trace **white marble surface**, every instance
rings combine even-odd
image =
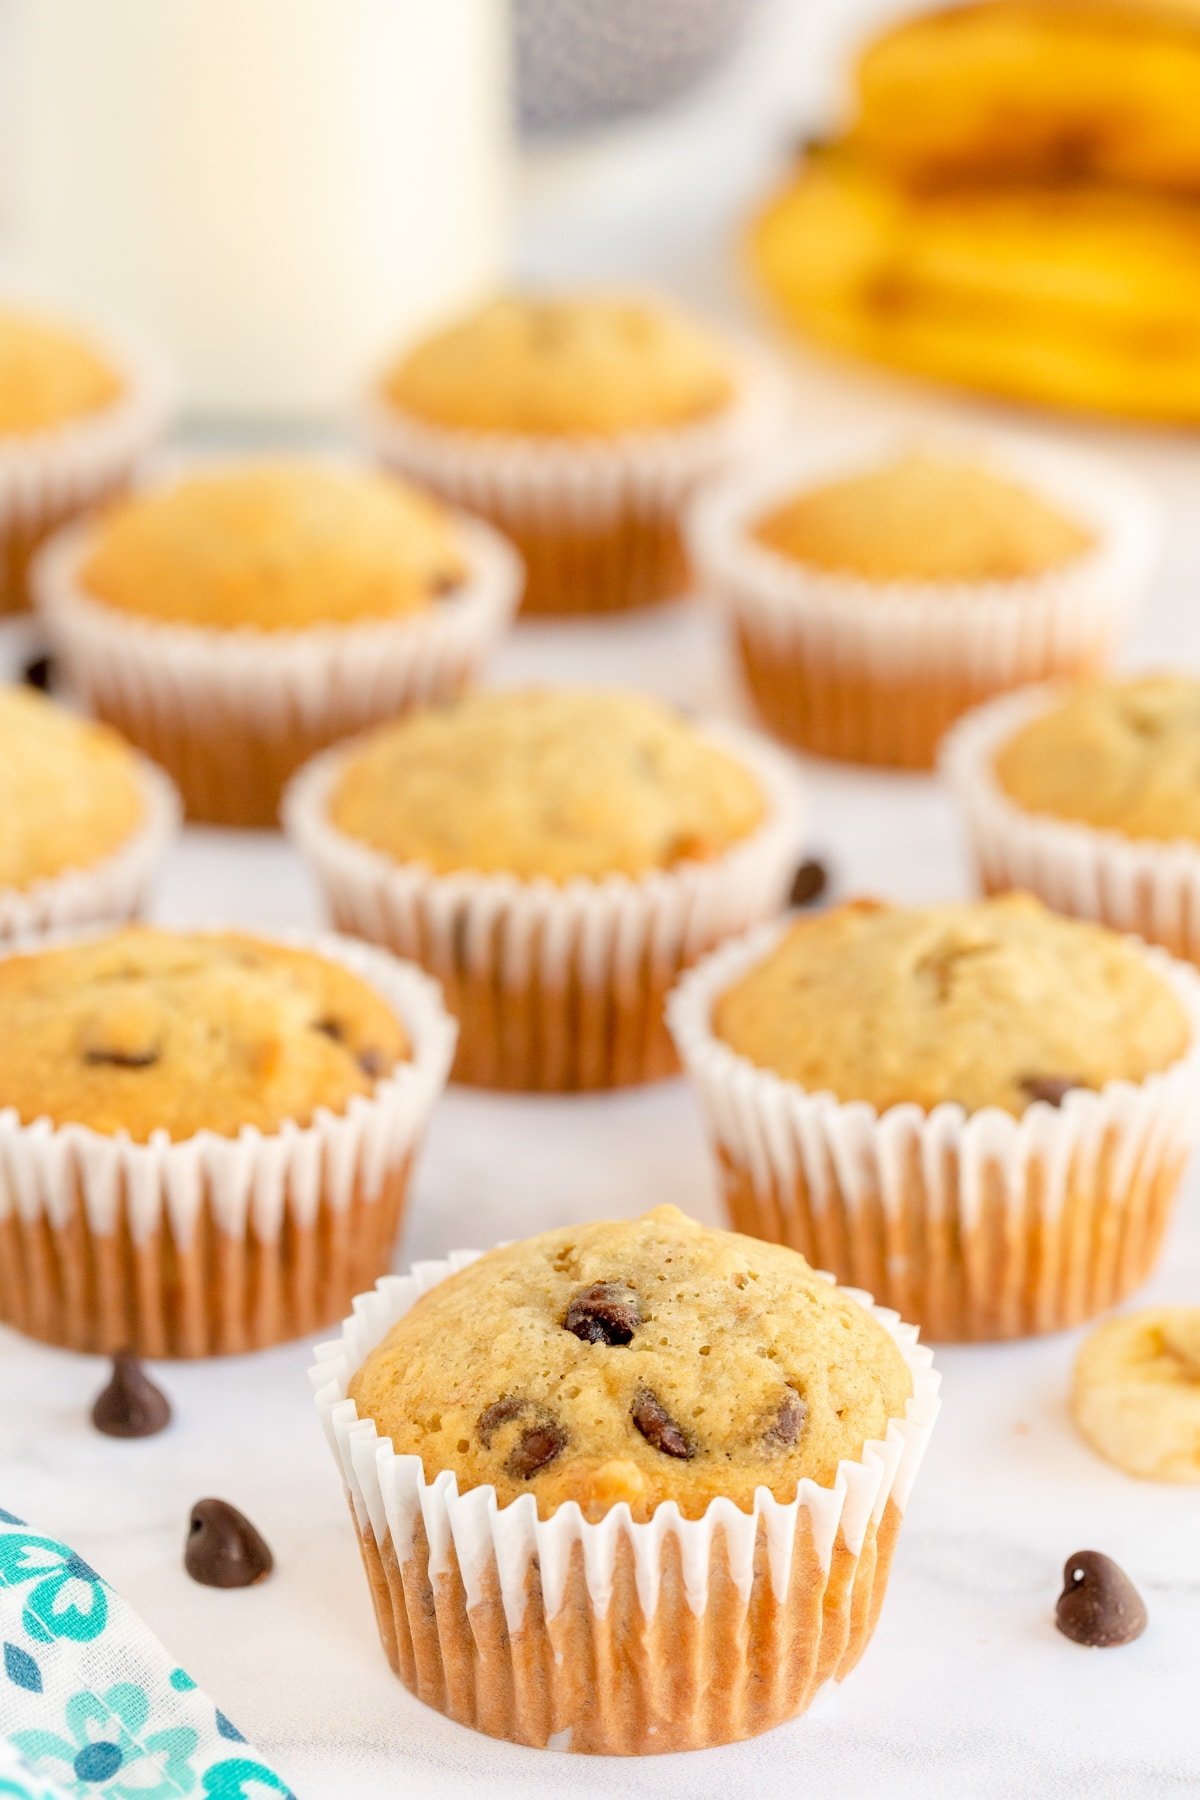
[[[0,1503],[72,1542],[129,1597],[192,1673],[289,1776],[302,1800],[382,1800],[393,1795],[596,1796],[814,1795],[824,1800],[1025,1800],[1161,1800],[1200,1793],[1200,1495],[1135,1483],[1095,1460],[1074,1434],[1064,1404],[1075,1339],[942,1352],[945,1408],[904,1529],[882,1623],[859,1671],[800,1722],[752,1743],[702,1755],[605,1766],[494,1743],[445,1722],[406,1695],[382,1660],[339,1486],[311,1409],[303,1344],[245,1360],[165,1370],[177,1421],[163,1438],[124,1445],[94,1435],[86,1411],[104,1371],[98,1362],[40,1348],[0,1330]],[[437,1115],[397,1260],[520,1235],[574,1218],[634,1213],[667,1198],[710,1220],[718,1209],[695,1106],[681,1082],[638,1093],[570,1102],[451,1094]],[[527,196],[526,264],[535,268],[635,270],[720,302],[730,294],[720,232],[768,157],[790,87],[760,50],[730,91],[596,164],[542,168]],[[964,891],[967,879],[950,805],[933,781],[811,766],[812,847],[834,866],[837,889],[927,900]],[[638,682],[699,706],[736,707],[717,632],[700,609],[682,608],[627,624],[524,629],[500,657],[499,679],[541,675]],[[175,855],[158,896],[157,916],[178,921],[218,917],[265,925],[317,921],[316,897],[301,867],[276,839],[191,831]],[[1200,531],[1195,446],[1136,434],[1087,433],[1144,468],[1171,511],[1169,564],[1132,647],[1133,659],[1200,663]],[[1107,1653],[1081,1650],[1055,1633],[1051,1618],[1064,1558],[1083,1546],[1107,1550],[1135,1576],[1147,1599],[1152,1627],[1137,1645]],[[225,1594],[195,1587],[180,1566],[187,1511],[206,1492],[242,1505],[273,1543],[278,1568],[262,1588]],[[928,417],[942,407],[895,383],[797,364],[802,430],[883,413]],[[1200,1195],[1191,1179],[1148,1298],[1200,1298]],[[688,143],[711,177],[629,187],[620,160],[672,145],[684,170]],[[734,120],[759,133],[752,151],[734,142]],[[711,126],[726,122],[729,156]]]

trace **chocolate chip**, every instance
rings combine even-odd
[[[158,1060],[159,1052],[157,1047],[146,1051],[130,1051],[113,1048],[90,1048],[84,1052],[84,1062],[91,1066],[111,1066],[132,1069],[139,1069],[153,1066]]]
[[[769,1450],[787,1449],[798,1441],[807,1420],[807,1406],[799,1394],[789,1389],[780,1403],[774,1420],[763,1434],[763,1445]]]
[[[383,1075],[389,1066],[389,1059],[379,1050],[368,1048],[359,1053],[357,1060],[361,1070],[369,1079],[377,1079]]]
[[[1031,1076],[1020,1078],[1019,1085],[1033,1102],[1041,1101],[1058,1108],[1068,1093],[1075,1089],[1086,1086],[1077,1076]]]
[[[191,1511],[184,1557],[185,1570],[198,1584],[220,1588],[238,1588],[251,1585],[265,1578],[273,1568],[273,1556],[266,1542],[246,1517],[229,1503],[212,1497],[196,1502]]]
[[[103,1434],[119,1438],[140,1438],[154,1435],[163,1430],[171,1420],[171,1408],[167,1397],[148,1377],[136,1357],[126,1351],[114,1356],[111,1378],[96,1399],[92,1411],[93,1425]]]
[[[515,1479],[527,1480],[558,1456],[567,1443],[567,1433],[556,1421],[547,1418],[523,1431],[517,1444],[505,1463],[506,1472]]]
[[[1056,1628],[1073,1641],[1088,1647],[1115,1647],[1134,1641],[1147,1629],[1147,1612],[1142,1598],[1124,1571],[1102,1552],[1084,1550],[1069,1558],[1064,1567],[1064,1588],[1056,1607]]]
[[[313,1021],[311,1029],[329,1038],[336,1043],[344,1042],[344,1035],[342,1026],[335,1018],[324,1016]]]
[[[799,865],[794,875],[789,895],[789,905],[798,908],[811,904],[823,894],[828,884],[829,877],[827,867],[818,859],[808,859]]]
[[[435,573],[431,579],[430,590],[434,597],[438,599],[445,599],[456,593],[462,585],[462,580],[459,574],[453,571],[440,571]]]
[[[531,1409],[532,1403],[527,1399],[515,1396],[506,1396],[490,1404],[481,1414],[477,1423],[478,1435],[484,1448],[490,1448],[494,1434],[502,1425],[515,1419]]]
[[[621,1346],[629,1344],[641,1320],[640,1308],[637,1295],[629,1288],[617,1282],[599,1282],[582,1289],[573,1296],[563,1321],[564,1328],[584,1342]]]
[[[664,1454],[682,1460],[690,1460],[694,1454],[694,1448],[680,1427],[671,1417],[651,1389],[643,1387],[635,1394],[631,1408],[631,1415],[634,1425],[647,1442]]]
[[[21,677],[24,684],[42,693],[50,692],[55,683],[56,672],[53,658],[47,652],[31,658],[24,666]]]

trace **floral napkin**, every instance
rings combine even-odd
[[[0,1509],[0,1800],[261,1800],[296,1800],[287,1782],[248,1746],[240,1732],[175,1662],[130,1607],[67,1545],[34,1531]]]

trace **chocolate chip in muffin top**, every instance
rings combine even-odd
[[[490,1482],[502,1504],[532,1492],[543,1516],[572,1499],[592,1518],[623,1500],[640,1519],[668,1498],[694,1518],[719,1494],[748,1508],[759,1485],[790,1501],[801,1478],[831,1482],[841,1459],[858,1457],[866,1439],[885,1436],[889,1419],[902,1417],[912,1386],[907,1366],[891,1337],[855,1300],[818,1276],[794,1250],[703,1227],[668,1205],[635,1220],[557,1230],[489,1253],[428,1291],[367,1358],[348,1390],[360,1410],[401,1453],[421,1456],[427,1479],[452,1469],[462,1490]]]

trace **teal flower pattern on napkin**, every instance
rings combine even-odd
[[[84,1559],[58,1540],[37,1534],[0,1508],[0,1800],[228,1800],[296,1800],[287,1782],[247,1745],[242,1733],[163,1649],[144,1624]]]

